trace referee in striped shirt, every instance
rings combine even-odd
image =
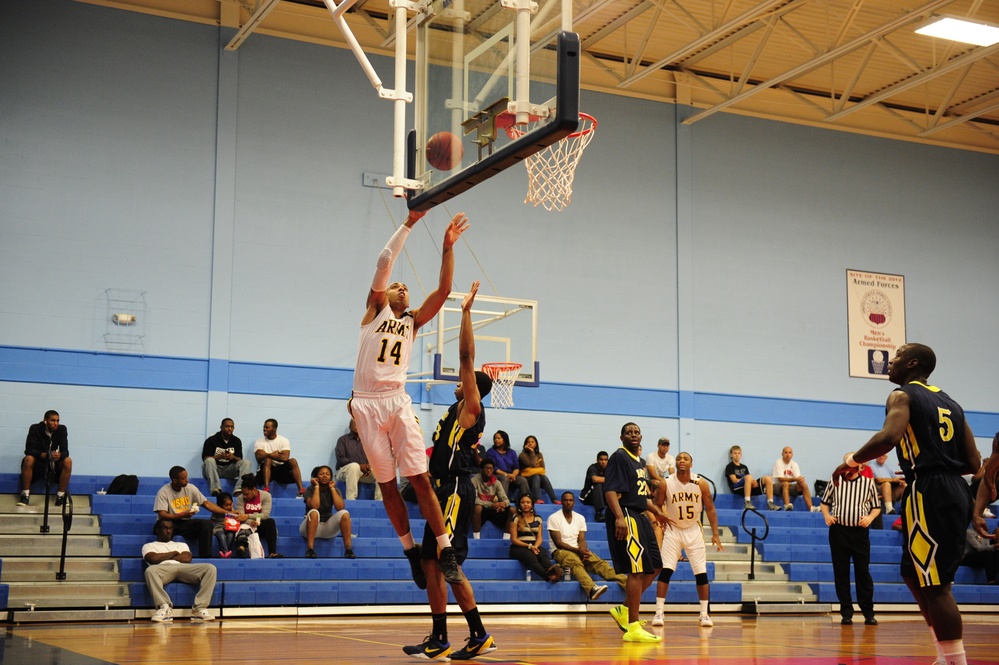
[[[877,625],[873,608],[873,581],[869,571],[870,557],[870,541],[868,527],[880,513],[880,498],[873,478],[859,474],[852,480],[843,480],[837,485],[830,481],[821,499],[820,508],[829,529],[829,539],[835,582],[835,590],[840,603],[841,622],[844,626],[852,624],[853,608],[850,586],[850,560],[853,560],[858,603],[867,625]]]

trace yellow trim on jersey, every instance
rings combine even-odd
[[[933,392],[940,392],[941,390],[940,388],[932,385],[927,384],[917,381],[912,381],[908,383],[910,384],[919,385]]]

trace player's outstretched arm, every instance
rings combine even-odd
[[[459,377],[462,387],[462,398],[463,404],[461,412],[458,417],[458,425],[464,428],[468,428],[474,425],[482,409],[480,396],[474,368],[475,350],[474,333],[471,316],[471,308],[480,283],[475,280],[462,303],[462,315],[459,336]]]
[[[429,294],[421,306],[412,312],[414,319],[414,329],[418,329],[435,317],[446,300],[451,291],[454,269],[453,246],[462,233],[468,229],[468,219],[466,213],[457,213],[452,219],[445,232],[442,251],[442,260],[438,286],[434,291]]]
[[[387,302],[385,293],[389,284],[394,262],[403,247],[411,229],[426,213],[415,211],[409,211],[406,221],[395,232],[377,258],[375,272],[366,302],[367,309],[362,321],[362,325],[370,323],[378,313],[383,309]]]
[[[891,451],[902,439],[909,424],[910,412],[909,404],[910,400],[906,393],[896,390],[889,395],[886,405],[886,416],[882,429],[870,438],[868,442],[857,451],[846,461],[835,469],[832,475],[833,484],[838,485],[842,478],[853,479],[859,472],[859,465]]]

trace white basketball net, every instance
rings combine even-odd
[[[597,121],[589,114],[581,113],[579,129],[565,138],[528,157],[524,161],[528,174],[528,192],[524,203],[542,204],[548,211],[564,209],[571,202],[574,173],[585,148],[594,136]],[[508,135],[515,140],[526,132],[514,126],[507,129]]]
[[[493,408],[508,408],[513,406],[513,388],[522,367],[520,363],[489,363],[482,366],[482,371],[489,375],[493,382],[490,394],[491,400],[489,405]]]

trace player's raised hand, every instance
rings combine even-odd
[[[481,282],[477,280],[473,283],[468,292],[463,299],[462,304],[462,311],[468,311],[471,307]]]
[[[445,232],[444,245],[446,249],[452,247],[462,233],[468,229],[468,219],[466,213],[460,212],[453,217]]]

